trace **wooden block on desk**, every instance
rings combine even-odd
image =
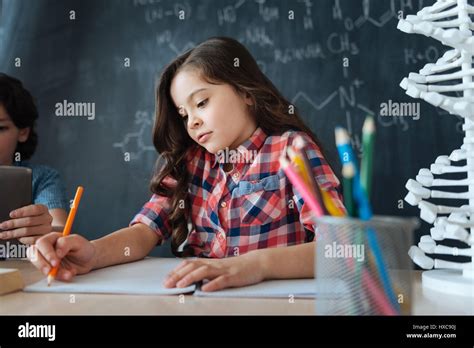
[[[18,269],[6,268],[0,268],[0,295],[2,295],[16,291],[24,289],[24,283],[20,272]]]

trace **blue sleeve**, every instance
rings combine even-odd
[[[48,207],[48,209],[63,209],[67,211],[69,210],[69,205],[66,197],[64,188],[61,182],[59,174],[56,170],[45,166],[39,166],[33,169],[33,202],[36,204],[42,204]]]

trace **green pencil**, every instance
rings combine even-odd
[[[373,117],[367,116],[364,122],[362,136],[363,147],[362,148],[362,159],[361,164],[360,175],[361,185],[365,191],[368,199],[370,200],[371,195],[372,183],[372,177],[373,155],[374,150],[375,130],[375,125]]]

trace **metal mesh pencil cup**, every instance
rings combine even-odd
[[[407,253],[412,243],[413,232],[419,225],[417,218],[405,218],[381,216],[374,216],[370,221],[363,221],[358,219],[326,216],[314,219],[316,226],[316,255],[315,259],[316,297],[316,314],[329,315],[407,315],[411,313],[412,298],[411,287],[411,275],[412,263]]]

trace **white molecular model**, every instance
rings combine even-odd
[[[422,277],[423,287],[451,294],[474,297],[474,268],[472,260],[474,253],[474,168],[474,79],[473,59],[474,51],[473,22],[470,16],[474,15],[474,6],[470,5],[467,0],[439,0],[432,6],[424,8],[415,15],[410,15],[399,21],[398,29],[407,33],[418,33],[435,39],[453,48],[445,53],[435,64],[428,64],[418,73],[412,73],[402,81],[401,85],[409,96],[421,99],[452,114],[459,115],[464,119],[463,129],[465,133],[462,146],[454,151],[448,156],[439,156],[429,169],[424,168],[420,170],[415,180],[409,179],[406,186],[409,192],[405,198],[406,203],[419,206],[421,218],[434,226],[430,229],[431,235],[422,236],[418,246],[410,247],[409,254],[413,261],[422,268],[432,270],[423,272]],[[427,201],[431,198],[466,200],[468,204],[460,206],[437,205]],[[453,262],[430,257],[425,254],[440,255],[467,256],[472,262]],[[467,173],[466,178],[457,180],[440,179],[434,177],[448,173]],[[441,244],[446,239],[457,240],[465,244],[465,248],[450,247]],[[462,186],[467,188],[462,192],[451,192],[442,187]],[[465,166],[457,162],[466,161]],[[434,187],[441,187],[437,191]]]

